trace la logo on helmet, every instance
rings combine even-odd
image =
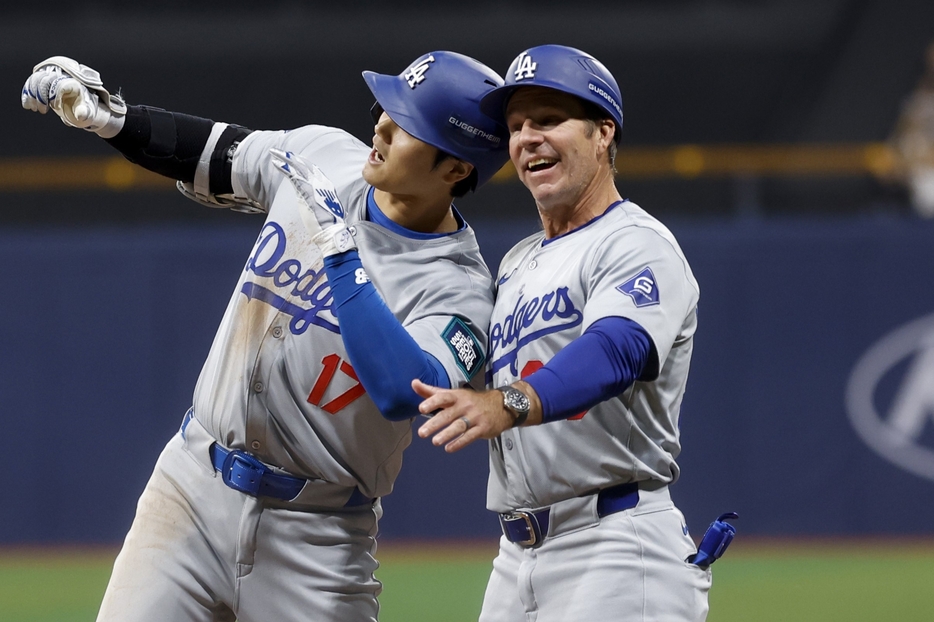
[[[537,63],[533,61],[532,57],[527,54],[527,52],[522,52],[519,57],[519,61],[514,75],[516,80],[529,79],[534,78],[534,74],[537,67]]]
[[[403,76],[406,80],[410,88],[414,89],[419,84],[425,79],[425,74],[430,67],[430,63],[435,62],[434,56],[430,55],[429,56],[410,68]]]

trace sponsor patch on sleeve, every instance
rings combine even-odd
[[[616,289],[627,296],[631,297],[636,307],[645,307],[659,304],[659,292],[655,277],[652,271],[649,267],[645,267],[643,270],[622,284],[616,287]]]
[[[472,378],[483,366],[485,356],[479,342],[464,322],[461,319],[454,317],[444,330],[442,336],[453,354],[458,366],[468,379]]]

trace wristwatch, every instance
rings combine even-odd
[[[496,389],[503,393],[504,408],[515,416],[515,419],[512,427],[517,427],[522,425],[526,420],[529,414],[530,408],[530,400],[523,392],[511,386],[506,386]]]

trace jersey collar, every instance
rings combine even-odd
[[[628,199],[622,199],[611,204],[603,213],[584,224],[570,231],[550,239],[544,239],[542,242],[542,246],[544,246],[580,231],[592,225],[601,219],[612,210],[624,203],[628,202]]]
[[[466,222],[452,202],[451,208],[458,226],[456,231],[444,233],[425,233],[412,231],[396,223],[389,218],[381,211],[376,202],[374,196],[374,189],[371,185],[367,193],[367,212],[366,219],[404,237],[423,240],[440,238],[452,235],[463,231],[467,226]]]

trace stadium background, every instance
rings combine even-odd
[[[521,49],[549,41],[591,51],[614,72],[623,92],[625,121],[618,179],[620,192],[663,220],[678,237],[701,285],[700,328],[682,419],[682,478],[671,490],[696,536],[722,511],[738,511],[740,542],[798,542],[846,538],[848,552],[862,556],[866,542],[908,538],[929,548],[934,525],[934,354],[934,221],[919,216],[894,172],[891,138],[906,100],[925,71],[925,50],[934,39],[934,5],[928,0],[722,0],[475,2],[456,7],[420,1],[327,3],[165,2],[146,7],[106,1],[54,2],[0,9],[0,115],[5,122],[0,147],[0,379],[4,495],[0,507],[0,555],[68,547],[116,547],[122,539],[156,456],[188,407],[194,382],[262,218],[200,207],[174,191],[171,183],[135,171],[97,138],[20,109],[16,94],[35,62],[62,53],[94,67],[129,100],[266,130],[315,123],[343,127],[366,142],[372,134],[363,69],[395,74],[426,50],[450,49],[471,55],[502,72]],[[381,541],[408,549],[457,542],[487,551],[498,533],[495,518],[483,509],[487,453],[481,445],[451,457],[415,439],[395,492],[385,499]],[[475,229],[491,269],[511,244],[537,227],[534,206],[508,168],[477,195],[456,202]]]

